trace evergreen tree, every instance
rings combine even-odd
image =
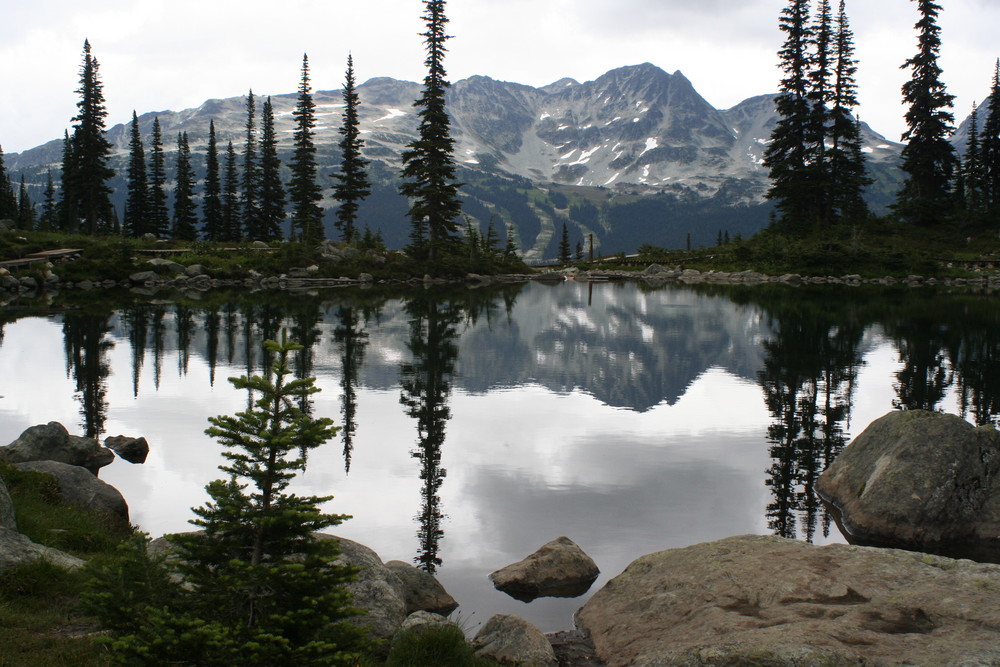
[[[61,184],[59,209],[58,214],[60,231],[67,231],[78,230],[79,222],[76,199],[73,193],[76,191],[73,151],[73,146],[67,130],[64,134],[61,167]]]
[[[846,11],[845,0],[841,0],[836,22],[835,55],[835,83],[829,125],[828,167],[832,213],[841,221],[855,226],[863,221],[868,215],[867,205],[863,197],[864,188],[874,181],[867,175],[860,130],[860,121],[852,117],[852,111],[858,104],[856,79],[857,64],[854,54],[854,41]]]
[[[152,655],[158,664],[241,665],[262,666],[358,665],[364,630],[344,621],[357,613],[343,584],[353,579],[356,568],[335,562],[339,552],[336,540],[319,537],[315,532],[340,524],[347,516],[322,513],[319,506],[332,498],[288,494],[289,483],[306,468],[306,454],[337,434],[329,418],[313,419],[297,405],[318,391],[314,378],[290,378],[289,355],[302,349],[301,344],[269,341],[264,344],[275,360],[266,376],[231,378],[232,385],[254,397],[251,406],[236,415],[209,418],[213,426],[206,431],[226,448],[220,470],[227,476],[206,486],[211,501],[193,511],[199,517],[191,522],[203,530],[171,536],[179,558],[170,568],[183,576],[184,585],[169,581],[163,563],[150,559],[142,541],[133,542],[128,556],[108,565],[90,568],[96,575],[86,598],[90,608],[112,632],[111,651],[124,664],[149,664]]]
[[[454,142],[450,135],[450,122],[446,110],[445,93],[449,85],[443,65],[445,42],[449,37],[445,32],[444,0],[424,0],[426,13],[422,16],[428,29],[422,35],[425,39],[427,54],[425,64],[428,69],[421,97],[415,102],[420,120],[417,140],[410,144],[402,157],[404,165],[402,173],[404,182],[399,191],[410,200],[411,240],[410,251],[414,256],[434,262],[458,243],[457,228],[461,205],[458,195],[459,184],[455,181],[456,167],[453,158]]]
[[[507,229],[507,239],[502,256],[505,261],[510,261],[514,259],[518,256],[518,249],[513,226]]]
[[[363,141],[359,127],[359,97],[356,91],[352,55],[348,57],[343,97],[345,109],[342,116],[342,124],[339,130],[342,138],[339,144],[341,155],[341,163],[339,172],[335,173],[334,197],[341,203],[336,212],[335,224],[341,233],[343,241],[351,243],[356,235],[355,225],[360,202],[372,192],[366,171],[367,161],[362,156]]]
[[[125,235],[136,237],[140,236],[147,232],[146,224],[148,215],[147,203],[149,192],[143,142],[137,115],[133,110],[132,122],[130,128],[130,149],[127,176],[127,197],[123,219],[123,231]]]
[[[221,226],[219,233],[219,239],[225,241],[235,241],[240,239],[242,235],[240,220],[240,209],[239,180],[236,154],[232,142],[230,140],[227,147],[222,197]]]
[[[257,152],[256,107],[254,96],[251,89],[247,96],[246,102],[247,118],[245,128],[246,137],[243,155],[243,170],[241,212],[243,217],[242,228],[247,237],[255,239],[260,231],[260,192],[261,184],[260,167]]]
[[[827,141],[830,118],[830,109],[836,87],[832,83],[834,77],[835,57],[834,51],[836,44],[833,31],[831,7],[829,0],[820,0],[814,21],[810,43],[812,48],[808,98],[811,105],[808,144],[809,156],[807,160],[808,180],[812,186],[811,209],[810,217],[814,223],[824,227],[831,222],[830,187],[827,159]]]
[[[148,221],[144,228],[158,238],[165,238],[170,228],[169,214],[167,204],[166,183],[167,179],[161,127],[157,116],[153,123],[151,137],[149,175],[148,180],[149,192],[147,200]]]
[[[203,233],[208,240],[220,240],[222,233],[222,209],[220,167],[214,119],[210,121],[208,143],[206,154],[206,171],[202,209]]]
[[[17,204],[10,178],[4,163],[2,147],[0,147],[0,220],[14,220],[17,215]]]
[[[906,143],[902,152],[902,168],[906,175],[904,183],[897,196],[895,210],[904,221],[923,226],[940,224],[953,206],[951,186],[956,164],[956,155],[948,139],[953,131],[954,116],[950,111],[954,96],[947,93],[937,61],[940,49],[940,29],[936,22],[941,7],[931,0],[916,0],[921,17],[915,26],[918,31],[918,54],[907,60],[903,67],[912,69],[911,79],[902,86],[904,102],[910,106],[905,115],[907,129],[901,138]]]
[[[35,212],[34,207],[30,199],[23,174],[22,173],[19,189],[17,215],[15,219],[16,227],[23,230],[33,230],[35,226]]]
[[[568,229],[566,222],[562,223],[562,231],[559,245],[558,256],[560,263],[567,264],[571,261],[571,252]]]
[[[174,239],[192,241],[197,238],[197,221],[196,206],[194,200],[194,175],[190,159],[189,141],[186,131],[178,134],[178,143],[174,197],[173,222],[172,234]]]
[[[73,190],[66,194],[75,200],[77,213],[82,220],[84,232],[89,234],[106,233],[113,229],[113,217],[110,199],[111,189],[106,182],[115,174],[108,164],[112,146],[105,136],[105,122],[107,114],[102,84],[99,77],[99,65],[97,59],[92,56],[89,41],[85,40],[81,70],[78,107],[78,114],[73,118],[72,153],[73,159],[71,165]],[[71,231],[77,231],[75,223]]]
[[[39,229],[42,231],[52,231],[56,229],[57,221],[57,205],[55,187],[50,169],[47,173],[47,177],[42,212],[39,222]]]
[[[779,55],[780,66],[784,74],[779,95],[775,99],[775,107],[779,116],[764,156],[764,164],[769,170],[771,185],[766,197],[774,201],[780,217],[775,223],[781,230],[796,233],[808,233],[812,225],[811,217],[813,192],[809,182],[810,172],[808,168],[810,130],[813,116],[809,98],[809,71],[810,59],[808,51],[812,31],[809,25],[809,0],[790,0],[780,16],[779,27],[787,36]]]
[[[316,150],[313,139],[315,124],[315,104],[312,97],[309,73],[308,57],[304,54],[302,63],[301,76],[297,103],[292,115],[295,121],[294,142],[294,150],[290,165],[291,175],[289,186],[289,196],[292,207],[292,228],[300,242],[314,246],[325,237],[323,226],[323,210],[318,204],[322,199],[322,193],[317,181]]]
[[[968,132],[968,139],[965,157],[960,170],[964,185],[962,189],[957,190],[958,196],[963,199],[964,207],[968,214],[974,217],[982,213],[984,209],[986,189],[984,165],[981,152],[977,104],[973,103]]]
[[[271,99],[269,96],[263,104],[261,118],[260,166],[261,182],[260,215],[261,225],[255,238],[262,240],[273,240],[282,238],[282,224],[285,218],[285,194],[280,175],[280,162],[277,150],[278,141],[276,137]]]
[[[984,122],[982,130],[981,151],[984,173],[986,208],[989,214],[996,222],[1000,222],[1000,58],[996,64],[989,102],[989,110]]]

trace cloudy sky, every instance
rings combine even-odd
[[[6,152],[18,152],[62,136],[74,114],[83,39],[88,38],[101,65],[111,125],[129,120],[131,113],[195,107],[207,99],[244,95],[249,88],[262,95],[295,92],[303,52],[309,53],[314,89],[340,88],[347,54],[353,52],[359,82],[379,75],[419,82],[423,75],[421,0],[287,0],[279,3],[260,0],[138,0],[34,0],[30,2],[6,2],[0,13],[0,142]],[[671,73],[680,69],[711,104],[725,109],[748,97],[777,90],[776,52],[783,40],[776,23],[785,0],[453,0],[446,6],[452,38],[445,64],[451,81],[478,74],[539,87],[566,76],[586,82],[615,67],[650,62]],[[862,119],[894,141],[904,129],[899,90],[907,75],[899,66],[916,51],[916,4],[911,0],[847,0],[857,44]],[[965,118],[974,102],[986,97],[1000,48],[994,28],[1000,24],[1000,0],[939,0],[944,44],[940,62],[949,91],[956,96],[956,117]]]

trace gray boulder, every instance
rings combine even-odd
[[[14,512],[13,503],[3,479],[0,477],[0,527],[15,530],[17,529],[16,521],[16,517]]]
[[[13,467],[52,475],[58,484],[61,498],[67,505],[113,514],[128,523],[129,517],[128,506],[120,492],[114,487],[99,479],[84,468],[55,461],[48,460],[18,463]]]
[[[558,663],[552,646],[543,633],[535,626],[517,616],[502,614],[495,614],[483,625],[473,640],[473,646],[477,656],[489,658],[503,664],[527,665],[533,667],[556,667]]]
[[[915,410],[892,412],[873,422],[844,450],[818,480],[816,487],[823,498],[833,505],[843,531],[853,543],[881,546],[894,546],[972,555],[979,549],[997,551],[1000,546],[1000,433],[991,427],[974,427],[957,416]]]
[[[153,271],[148,270],[134,273],[129,276],[129,280],[133,283],[137,283],[137,284],[157,281],[161,279],[160,275]]]
[[[149,447],[148,443],[144,437],[135,438],[122,435],[110,436],[105,439],[105,446],[116,453],[125,460],[131,463],[144,463],[149,453]]]
[[[398,631],[403,632],[418,627],[434,626],[441,625],[447,625],[452,623],[445,616],[427,611],[416,611],[407,616]]]
[[[599,569],[591,558],[577,545],[567,537],[558,537],[521,561],[507,566],[489,575],[494,587],[521,601],[528,602],[539,597],[576,597],[586,592],[599,574]]]
[[[0,573],[40,559],[44,559],[53,564],[65,569],[76,569],[83,565],[84,561],[56,549],[37,544],[22,534],[5,527],[0,527]]]
[[[406,613],[411,614],[420,611],[446,616],[455,610],[459,605],[452,596],[447,593],[443,586],[434,576],[403,561],[393,560],[384,564],[397,577],[406,607]]]
[[[148,264],[163,268],[175,276],[184,274],[186,270],[186,267],[174,261],[161,258],[154,258],[147,261]]]
[[[12,444],[0,448],[0,460],[5,460],[10,463],[19,463],[31,461],[55,461],[85,468],[95,475],[99,469],[114,460],[114,453],[110,450],[100,446],[95,439],[69,435],[64,426],[56,421],[34,426],[27,428]]]
[[[996,591],[1000,589],[1000,566],[898,550],[841,545],[816,546],[796,540],[750,535],[651,554],[637,559],[599,591],[576,613],[577,627],[590,635],[598,655],[610,667],[629,665],[798,665],[1000,665],[996,628],[1000,627],[1000,607],[996,603]]]
[[[203,265],[199,264],[194,264],[187,267],[184,272],[186,276],[191,277],[195,277],[202,276],[206,275],[206,271]]]

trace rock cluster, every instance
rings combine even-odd
[[[95,475],[99,469],[114,460],[114,453],[110,450],[100,446],[95,439],[69,434],[64,426],[56,421],[46,424],[29,427],[13,443],[0,448],[0,459],[10,463],[21,463],[33,461],[55,461],[85,468]]]

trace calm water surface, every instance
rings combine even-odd
[[[17,300],[0,308],[0,443],[10,442],[30,425],[57,420],[76,433],[144,435],[152,447],[145,465],[116,461],[100,473],[127,498],[133,522],[154,536],[187,529],[192,507],[205,502],[204,485],[219,476],[220,447],[203,433],[209,417],[245,409],[248,395],[232,388],[225,378],[263,369],[263,339],[277,337],[282,327],[308,347],[299,370],[316,376],[321,389],[310,409],[342,426],[337,438],[313,453],[295,491],[336,496],[326,510],[353,516],[335,532],[373,547],[384,560],[404,560],[434,571],[458,602],[463,619],[473,628],[494,613],[517,613],[548,631],[572,627],[572,614],[586,598],[520,603],[493,589],[486,575],[561,535],[569,536],[594,558],[603,572],[593,592],[640,554],[745,533],[776,534],[823,543],[844,541],[812,491],[813,480],[852,436],[890,409],[923,407],[958,413],[977,423],[995,422],[1000,404],[1000,331],[995,296],[925,290],[770,286],[689,288],[567,282],[553,287],[534,284],[489,290],[432,290],[387,294],[352,289],[314,293],[169,295],[73,303],[84,294],[63,294],[48,304]]]

